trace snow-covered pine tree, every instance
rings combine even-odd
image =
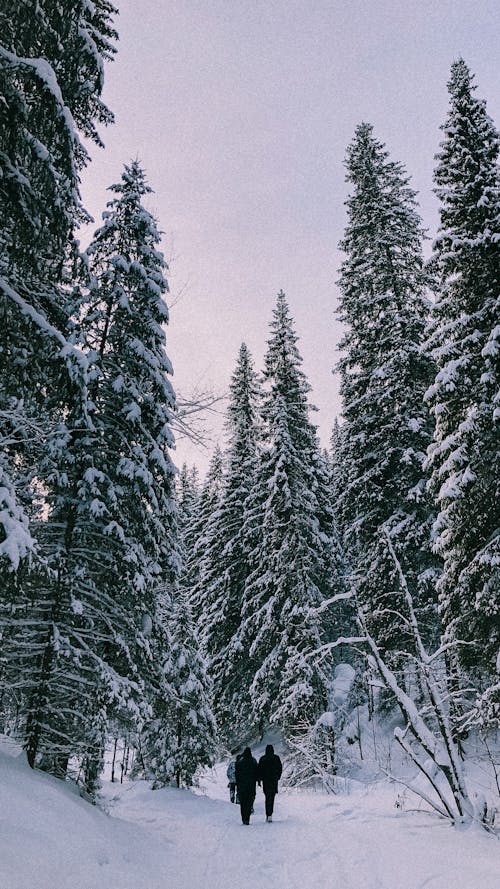
[[[0,169],[0,369],[2,384],[0,399],[2,473],[11,492],[2,509],[3,533],[9,535],[10,568],[23,556],[27,541],[16,522],[16,515],[33,513],[32,466],[37,465],[46,437],[63,408],[68,373],[79,378],[78,354],[68,348],[64,336],[67,317],[61,287],[68,276],[74,257],[73,229],[84,216],[79,194],[79,171],[89,158],[77,131],[100,144],[96,123],[108,124],[113,118],[101,99],[105,61],[114,53],[112,18],[116,10],[107,0],[90,3],[80,0],[63,9],[58,0],[41,0],[37,3],[5,3],[0,10]]]
[[[185,462],[176,479],[175,491],[176,495],[177,513],[178,542],[181,564],[179,575],[179,582],[183,589],[187,591],[189,600],[191,602],[191,594],[194,584],[191,578],[196,569],[194,563],[190,568],[188,563],[193,563],[193,557],[198,530],[197,523],[199,516],[199,506],[201,493],[200,488],[198,469],[194,465],[190,470]]]
[[[199,619],[200,636],[209,664],[214,687],[214,708],[221,735],[230,748],[242,738],[248,730],[248,717],[251,710],[249,687],[252,678],[249,654],[240,644],[237,637],[241,620],[241,610],[245,585],[248,574],[248,545],[244,533],[247,500],[255,475],[257,455],[257,414],[259,388],[250,353],[246,345],[242,343],[230,385],[227,424],[228,441],[225,457],[225,470],[219,506],[208,518],[205,552],[201,563],[200,586],[203,590],[203,610]]]
[[[343,502],[342,495],[346,487],[346,469],[343,463],[343,456],[346,450],[343,440],[344,428],[336,417],[332,430],[330,441],[329,461],[330,465],[330,482],[331,500],[333,507],[337,526],[339,533],[342,537],[345,530],[345,526],[341,507]]]
[[[334,478],[336,470],[328,452],[321,450],[318,442],[312,465],[315,481],[314,491],[318,507],[316,513],[319,525],[319,537],[322,549],[319,563],[321,570],[317,583],[322,595],[323,629],[328,640],[334,640],[341,636],[347,637],[355,634],[356,620],[354,605],[346,580],[346,564],[336,513],[335,484]],[[352,653],[348,646],[340,646],[331,652],[334,662],[341,660],[350,660]]]
[[[138,724],[149,715],[149,692],[155,685],[153,646],[163,635],[156,619],[156,587],[174,578],[177,568],[170,422],[176,401],[169,379],[171,367],[165,352],[164,325],[167,321],[165,262],[158,248],[160,238],[154,219],[141,204],[150,189],[137,162],[125,168],[120,184],[111,187],[115,195],[87,253],[91,282],[76,301],[75,310],[90,366],[88,421],[84,422],[75,407],[48,442],[42,476],[51,480],[47,496],[48,516],[40,532],[50,572],[41,587],[36,606],[45,619],[41,621],[43,646],[33,664],[25,742],[32,764],[40,760],[66,762],[70,755],[83,755],[90,790],[94,790],[108,717]]]
[[[405,608],[394,566],[387,549],[386,530],[391,535],[422,618],[424,609],[428,610],[426,625],[429,632],[435,632],[433,562],[430,544],[431,506],[426,491],[422,464],[433,429],[423,397],[432,375],[432,364],[422,349],[428,307],[425,294],[427,281],[421,250],[422,230],[414,195],[402,165],[390,160],[384,145],[375,138],[371,124],[359,125],[346,156],[347,179],[352,189],[347,201],[348,221],[341,247],[345,254],[340,277],[340,318],[348,327],[339,348],[344,352],[339,363],[344,422],[337,438],[337,462],[342,483],[339,499],[339,513],[347,557],[354,576],[353,583],[371,630],[383,647],[399,651],[406,638],[405,623],[397,614]]]
[[[20,3],[4,5],[1,11],[0,78],[4,99],[0,121],[0,155],[5,172],[0,186],[2,197],[2,233],[0,239],[6,267],[13,274],[18,265],[33,272],[37,281],[42,275],[48,285],[56,281],[76,220],[86,215],[81,206],[79,191],[79,171],[90,159],[78,133],[102,146],[96,125],[111,123],[113,116],[101,99],[104,76],[103,61],[111,58],[115,51],[113,43],[117,36],[111,21],[117,10],[108,0],[98,0],[91,4],[83,0],[77,0],[63,9],[60,0],[42,0],[35,4]],[[50,293],[33,291],[29,303],[48,315],[50,320],[57,321],[57,305],[51,310]],[[24,287],[31,282],[16,282]]]
[[[428,394],[436,424],[434,441],[429,450],[429,464],[432,470],[431,489],[436,499],[438,514],[434,528],[436,552],[444,559],[444,570],[439,585],[440,606],[448,638],[473,643],[459,648],[461,662],[469,666],[479,665],[491,676],[495,675],[500,643],[500,445],[500,226],[499,134],[486,111],[485,101],[476,98],[474,78],[461,58],[452,65],[449,83],[450,105],[435,171],[436,192],[441,202],[441,224],[434,247],[433,264],[439,278],[439,290],[429,334],[428,346],[437,365],[437,376]],[[497,677],[496,686],[484,698],[488,720],[500,720],[500,688]]]
[[[251,688],[255,722],[262,730],[269,721],[282,726],[286,733],[293,733],[298,722],[313,724],[325,706],[327,680],[324,669],[311,654],[324,642],[321,614],[317,613],[322,601],[323,545],[318,517],[319,508],[315,490],[317,482],[315,463],[317,456],[315,431],[309,420],[308,392],[310,387],[301,368],[302,359],[297,347],[297,337],[284,293],[280,291],[274,311],[264,370],[265,391],[262,406],[263,434],[264,442],[253,488],[248,498],[246,531],[253,546],[249,556],[250,572],[246,583],[239,637],[244,648],[248,650],[256,669]]]
[[[169,454],[173,444],[171,422],[176,400],[169,378],[173,371],[165,350],[164,324],[168,324],[166,263],[159,249],[160,236],[155,219],[142,203],[152,191],[137,160],[125,166],[120,182],[110,187],[114,195],[103,215],[104,225],[97,231],[87,253],[92,283],[81,307],[82,325],[91,353],[93,376],[91,384],[92,419],[106,443],[93,467],[102,477],[100,496],[91,500],[91,509],[103,523],[104,536],[110,543],[111,565],[106,565],[100,581],[107,583],[112,568],[112,600],[109,619],[114,628],[114,657],[108,658],[112,667],[138,682],[144,696],[154,679],[150,639],[161,638],[161,628],[157,628],[156,587],[176,578],[179,568],[174,490],[174,468]],[[131,707],[129,703],[118,700],[115,705]]]
[[[44,595],[39,586],[47,583],[47,573],[41,570],[46,555],[39,544],[36,570],[23,563],[24,557],[34,549],[35,518],[44,527],[44,496],[50,489],[50,477],[43,477],[41,465],[47,442],[62,416],[72,411],[74,401],[85,410],[85,361],[80,351],[68,343],[65,287],[72,271],[76,247],[72,232],[84,215],[79,196],[79,171],[88,158],[77,131],[100,144],[95,124],[111,122],[112,116],[100,98],[103,84],[104,60],[112,57],[115,34],[111,21],[115,8],[106,0],[94,3],[76,2],[63,11],[59,2],[43,0],[35,4],[4,4],[0,10],[0,148],[0,359],[0,458],[2,481],[0,625],[3,652],[10,667],[0,680],[4,686],[2,698],[7,724],[14,709],[18,721],[25,724],[29,685],[39,666],[53,627],[50,606],[36,610]],[[35,642],[30,634],[36,625],[38,636]]]
[[[176,484],[177,516],[178,523],[179,541],[183,541],[189,530],[192,525],[195,516],[200,495],[198,477],[198,471],[196,467],[189,468],[184,462],[177,477]]]
[[[196,630],[186,591],[174,584],[171,594],[164,593],[160,596],[159,613],[166,640],[159,658],[161,677],[153,703],[153,719],[144,726],[142,747],[147,777],[158,787],[175,782],[177,786],[191,786],[197,769],[213,763],[216,741],[216,725],[210,703],[212,695],[211,682],[207,672],[205,660],[201,654]]]
[[[197,520],[200,497],[197,470],[184,464],[177,479],[176,490],[180,564],[178,576],[174,582],[159,590],[157,598],[161,635],[155,646],[155,666],[157,678],[152,701],[152,718],[147,721],[141,734],[141,748],[146,776],[158,787],[173,783],[191,786],[197,767],[211,765],[216,739],[215,721],[211,709],[211,683],[201,651],[190,602],[191,592],[190,577],[187,564],[193,544],[192,533]],[[220,470],[218,453],[214,468],[216,477]]]
[[[185,537],[187,544],[183,569],[183,584],[189,591],[189,601],[194,617],[196,625],[199,627],[202,614],[205,610],[205,590],[201,579],[204,571],[203,564],[209,546],[208,531],[210,517],[218,510],[222,493],[224,474],[224,455],[218,444],[212,455],[206,476],[202,484],[196,511],[192,522],[186,530]]]

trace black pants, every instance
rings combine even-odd
[[[265,807],[266,817],[273,815],[274,800],[277,792],[277,788],[275,784],[268,785],[264,783],[263,788],[265,799]]]
[[[246,789],[238,788],[238,793],[240,802],[241,816],[243,824],[248,824],[249,822],[251,812],[255,798],[255,791]]]

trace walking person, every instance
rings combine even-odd
[[[275,797],[278,792],[278,782],[282,774],[282,764],[278,755],[274,753],[273,745],[268,744],[264,755],[260,758],[258,766],[258,782],[262,782],[265,799],[266,822],[272,822],[272,818],[274,806],[274,801]]]
[[[239,757],[237,754],[235,759],[230,761],[228,765],[226,773],[228,780],[228,786],[230,794],[230,802],[233,803],[238,802],[236,795],[236,763]]]
[[[249,747],[246,747],[241,756],[237,758],[235,766],[235,772],[237,791],[240,804],[242,823],[249,826],[250,821],[250,817],[253,807],[253,803],[255,799],[258,768],[257,762],[253,756]]]

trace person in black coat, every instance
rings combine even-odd
[[[242,823],[248,825],[250,822],[250,816],[255,798],[258,768],[257,762],[253,756],[249,747],[246,747],[242,754],[236,762],[235,770],[236,784],[240,804]]]
[[[264,755],[260,758],[258,766],[258,782],[262,782],[265,799],[266,821],[271,823],[275,796],[278,791],[278,782],[282,773],[282,764],[278,755],[274,753],[274,749],[272,745],[268,744]]]

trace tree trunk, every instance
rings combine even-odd
[[[111,772],[111,782],[114,783],[115,781],[115,768],[117,748],[118,738],[116,737],[115,736],[114,743]]]

